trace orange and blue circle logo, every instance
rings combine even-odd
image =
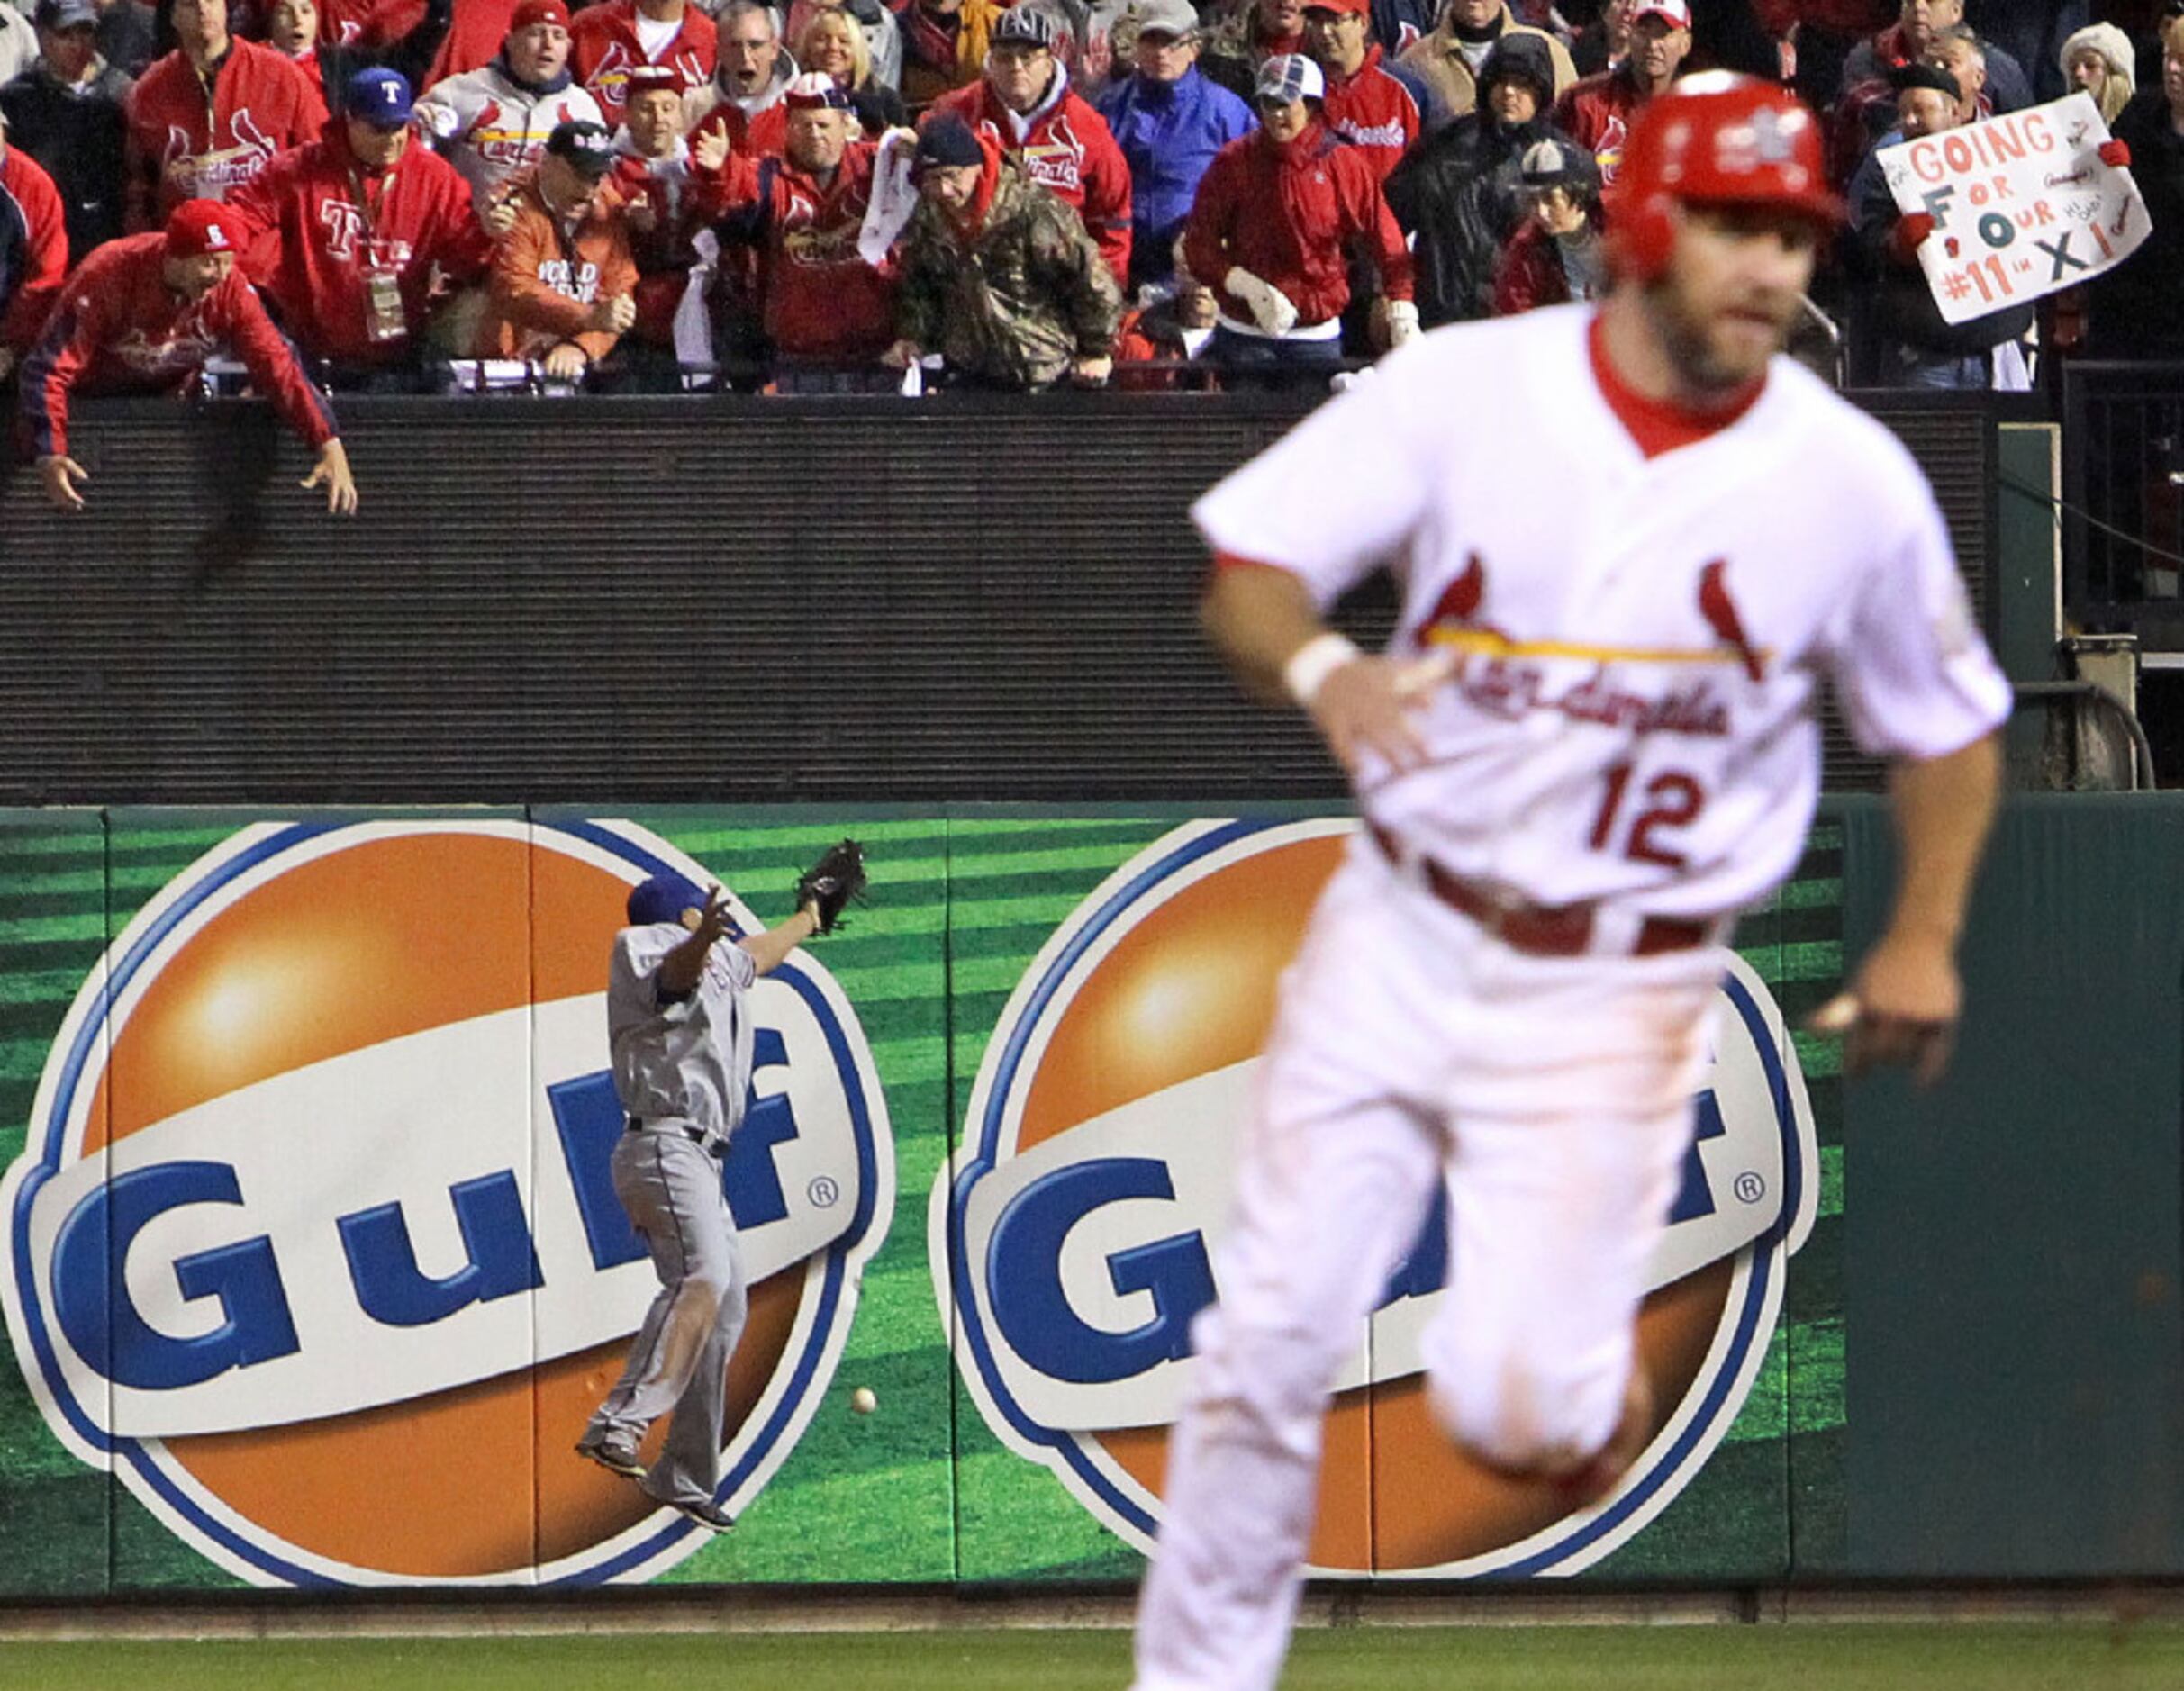
[[[706,1535],[571,1451],[657,1287],[648,1254],[613,1196],[608,1163],[624,1122],[609,1078],[603,999],[610,948],[630,885],[665,868],[707,884],[706,870],[645,830],[618,821],[462,819],[267,824],[244,830],[190,866],[125,927],[79,992],[49,1054],[24,1153],[0,1184],[6,1221],[1,1293],[21,1367],[53,1433],[81,1460],[113,1470],[160,1521],[224,1569],[258,1583],[315,1587],[412,1583],[584,1583],[648,1578],[686,1556]],[[850,1325],[860,1269],[884,1238],[893,1207],[893,1141],[868,1044],[840,986],[800,953],[752,990],[756,1053],[750,1106],[722,1170],[751,1284],[750,1323],[730,1368],[721,1499],[741,1514],[794,1447],[830,1379]],[[733,917],[748,932],[757,918],[731,895]]]
[[[932,1271],[964,1379],[988,1425],[1012,1451],[1047,1466],[1094,1517],[1142,1550],[1156,1533],[1168,1437],[1189,1379],[1191,1317],[1218,1296],[1215,1271],[1233,1182],[1234,1155],[1285,968],[1320,890],[1349,846],[1355,822],[1241,820],[1187,824],[1154,843],[1092,892],[1050,938],[1016,988],[985,1050],[956,1157],[931,1196]],[[1328,1412],[1311,1566],[1326,1575],[1505,1576],[1574,1572],[1627,1542],[1677,1495],[1726,1434],[1758,1373],[1780,1311],[1784,1264],[1809,1230],[1817,1202],[1817,1152],[1807,1095],[1779,1009],[1752,969],[1735,958],[1724,981],[1713,1058],[1667,1230],[1651,1262],[1637,1343],[1661,1404],[1651,1443],[1612,1497],[1573,1515],[1550,1487],[1503,1479],[1452,1448],[1427,1404],[1419,1341],[1441,1303],[1447,1256],[1445,1199],[1436,1207],[1356,1344]]]

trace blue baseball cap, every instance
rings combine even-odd
[[[384,67],[371,67],[357,71],[345,85],[344,113],[381,129],[394,129],[406,125],[411,120],[413,104],[412,86],[403,74]]]
[[[684,909],[703,909],[706,904],[706,894],[687,878],[669,872],[655,875],[635,886],[630,892],[626,909],[630,926],[648,926],[662,923],[679,924]]]

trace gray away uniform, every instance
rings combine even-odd
[[[713,945],[696,989],[680,1000],[666,996],[657,976],[663,959],[690,936],[679,926],[666,923],[622,929],[614,941],[607,999],[612,1074],[619,1099],[633,1125],[616,1146],[611,1169],[616,1194],[648,1247],[661,1286],[633,1343],[624,1373],[591,1419],[587,1442],[618,1432],[636,1440],[660,1414],[674,1410],[663,1451],[640,1483],[648,1494],[669,1504],[712,1499],[719,1482],[728,1364],[746,1320],[747,1293],[743,1264],[722,1185],[721,1156],[745,1110],[753,1062],[753,1030],[745,994],[758,978],[753,959],[730,940]]]

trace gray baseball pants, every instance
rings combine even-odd
[[[674,1412],[661,1454],[640,1484],[663,1503],[712,1498],[719,1482],[729,1361],[745,1324],[748,1302],[742,1258],[723,1191],[720,1163],[676,1127],[624,1134],[612,1156],[612,1176],[617,1195],[648,1249],[661,1285],[632,1343],[624,1373],[591,1419],[587,1438],[620,1431],[637,1440],[660,1414]]]

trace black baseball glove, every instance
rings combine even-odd
[[[796,909],[817,908],[819,935],[829,935],[840,925],[845,906],[861,896],[868,879],[861,846],[847,837],[831,846],[800,877],[795,889]]]

